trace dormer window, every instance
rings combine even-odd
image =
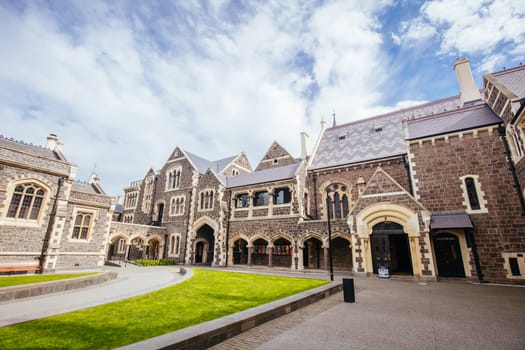
[[[234,168],[233,170],[232,168],[232,176],[240,175],[239,174],[239,170]]]
[[[383,126],[381,125],[374,125],[373,130],[374,128],[374,132],[379,132],[383,131]]]

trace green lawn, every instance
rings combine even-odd
[[[149,294],[79,311],[6,327],[0,329],[0,349],[59,349],[109,349],[139,341],[214,319],[288,296],[328,283],[327,281],[246,274],[204,270],[195,270],[193,277],[182,283]]]
[[[93,272],[89,273],[62,274],[36,275],[9,276],[0,276],[0,288],[5,287],[26,284],[44,282],[73,278],[91,275],[99,273],[100,272]]]

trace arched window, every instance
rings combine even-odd
[[[74,239],[87,240],[89,236],[93,214],[93,213],[78,212],[76,216],[73,231],[72,238]]]
[[[337,183],[328,186],[326,190],[326,201],[327,215],[329,215],[330,219],[343,219],[347,217],[349,212],[349,189],[346,185]]]
[[[467,213],[488,213],[487,202],[484,198],[484,193],[480,184],[478,175],[467,175],[460,178],[461,182],[461,187],[463,191],[463,204],[465,205]]]
[[[199,210],[209,210],[213,209],[214,203],[214,190],[205,190],[200,192],[199,199],[200,204],[199,205]]]
[[[28,220],[38,220],[42,209],[45,192],[41,187],[33,183],[27,183],[15,186],[7,214],[7,217]]]
[[[479,210],[480,208],[480,204],[477,192],[475,181],[472,177],[468,177],[466,178],[465,179],[465,183],[467,191],[470,207],[473,210]]]
[[[172,189],[176,189],[180,187],[181,172],[181,168],[176,168],[168,171],[167,178],[166,188],[167,190]]]

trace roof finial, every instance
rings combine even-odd
[[[336,117],[335,108],[333,111],[332,117],[333,115],[333,127],[337,126],[336,125]]]

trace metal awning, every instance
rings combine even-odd
[[[453,214],[432,214],[430,222],[430,230],[443,229],[453,229],[451,228],[460,229],[472,229],[473,227],[472,223],[469,217],[466,213],[457,213]]]

